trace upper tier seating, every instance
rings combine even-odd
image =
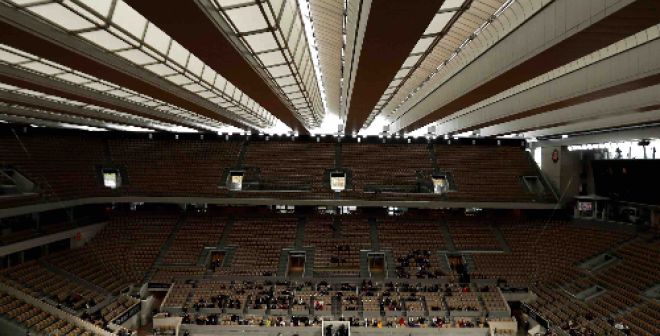
[[[547,201],[552,199],[549,189],[539,198],[535,195],[528,192],[521,177],[526,176],[538,176],[538,171],[529,154],[520,148],[510,147],[494,147],[451,145],[435,145],[438,169],[450,172],[457,189],[447,194],[449,200],[482,201],[520,202]]]
[[[108,142],[113,163],[126,167],[130,182],[123,188],[122,193],[133,195],[164,196],[215,196],[225,194],[226,190],[217,187],[224,184],[222,178],[225,169],[233,166],[237,160],[240,147],[240,142],[213,142],[182,140],[164,140],[152,141],[129,139],[119,139]]]
[[[315,193],[329,194],[330,190],[325,186],[329,183],[323,179],[325,170],[334,168],[335,147],[330,144],[284,142],[253,142],[248,145],[244,165],[248,167],[258,167],[261,174],[261,182],[263,187],[269,189],[299,190],[308,188]]]
[[[33,203],[102,196],[169,196],[198,197],[202,196],[256,198],[266,196],[285,199],[329,199],[334,197],[324,172],[335,167],[337,143],[328,142],[319,143],[302,141],[251,141],[243,147],[243,140],[192,140],[120,138],[82,137],[75,135],[57,135],[47,136],[28,134],[0,134],[0,166],[11,166],[33,181],[41,188],[38,194],[19,196],[5,196],[0,199],[0,207],[9,207]],[[450,201],[554,202],[549,190],[542,197],[527,192],[521,177],[527,175],[539,175],[535,165],[523,148],[496,146],[435,145],[438,169],[451,172],[456,189],[445,196]],[[399,192],[415,192],[420,184],[430,186],[430,176],[434,167],[428,146],[424,144],[400,144],[342,143],[339,164],[352,173],[351,183],[341,197],[374,200],[417,200],[421,201],[446,199],[434,194],[422,193],[411,194]],[[229,169],[240,165],[260,170],[262,190],[228,193],[223,178]],[[116,168],[125,173],[120,187],[114,190],[103,187],[100,167]],[[245,148],[243,162],[239,162],[241,157],[241,148]]]
[[[432,164],[430,155],[426,145],[410,144],[347,144],[342,144],[342,166],[352,171],[353,186],[355,190],[361,192],[370,187],[399,187],[407,189],[415,189],[417,185],[417,172],[431,173],[432,169]]]
[[[95,166],[104,163],[103,140],[72,135],[64,136],[40,137],[4,134],[0,134],[0,166],[10,166],[33,181],[40,190],[42,198],[51,201],[57,201],[83,197],[103,196],[108,194],[108,190],[101,185],[100,179],[95,172]],[[34,200],[20,198],[13,203],[10,198],[1,198],[0,207],[17,205]]]

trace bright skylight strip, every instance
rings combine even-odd
[[[417,65],[410,68],[403,67],[396,76],[371,113],[365,124],[366,127],[372,122],[374,117],[382,113],[386,113],[385,117],[392,118],[403,104],[417,93],[421,88],[424,85],[444,67],[450,62],[487,26],[501,15],[503,11],[516,1],[514,0],[506,0],[477,29],[458,45],[453,50],[446,60],[437,65],[436,69],[429,73],[425,79],[418,85],[414,87],[409,87],[405,90],[410,90],[403,100],[397,103],[394,99],[401,96],[399,91],[403,89],[406,82],[409,78],[406,76],[421,75],[415,71],[422,70]],[[411,55],[421,51],[420,44],[425,45],[426,50],[422,53],[423,57],[416,61],[417,64],[421,65],[425,58],[429,56],[432,52],[433,48],[438,48],[441,40],[445,35],[439,33],[444,30],[450,32],[451,27],[446,27],[440,28],[443,24],[449,22],[451,18],[446,15],[463,15],[464,11],[457,11],[461,6],[458,4],[463,0],[452,0],[444,3],[440,11],[429,25],[424,37],[418,42]],[[426,33],[437,34],[433,39],[436,41],[424,41],[429,38]],[[392,106],[395,102],[397,106]],[[460,16],[457,20],[461,20]]]
[[[257,128],[264,128],[274,125],[276,118],[257,103],[221,76],[139,13],[126,4],[123,0],[77,0],[53,1],[31,3],[23,8],[27,11],[40,17],[56,25],[65,30],[91,42],[106,50],[123,58],[170,81],[178,86],[203,98],[222,109],[233,112],[241,122]],[[18,7],[23,1],[11,0]]]
[[[305,34],[307,39],[316,77],[318,83],[323,83],[322,77],[323,77],[320,67],[319,60],[318,48],[315,37],[315,33],[310,10],[309,0],[298,0],[299,8],[301,12]],[[325,91],[322,85],[319,85],[320,93],[324,108],[327,112],[327,105]]]
[[[390,116],[394,115],[403,104],[411,98],[436,75],[452,61],[465,47],[468,44],[488,26],[494,21],[498,19],[500,15],[517,0],[506,0],[493,14],[489,19],[483,23],[466,39],[458,46],[445,61],[440,63],[424,80],[424,81],[413,90],[401,101],[392,110],[389,114]]]
[[[130,123],[134,123],[142,125],[148,125],[151,127],[165,131],[170,131],[178,127],[182,127],[187,132],[194,132],[194,129],[160,121],[114,110],[61,97],[43,93],[31,90],[14,87],[10,89],[0,87],[0,92],[9,92],[47,101],[51,101],[60,104],[67,105],[80,110],[82,112],[90,114],[90,117],[100,114],[105,118],[119,122]]]
[[[4,63],[27,70],[40,75],[52,78],[83,89],[102,93],[143,107],[147,107],[169,116],[204,129],[212,131],[222,128],[224,124],[217,121],[180,108],[150,97],[83,73],[5,45],[0,44],[0,63]],[[13,54],[21,57],[5,58],[4,54]],[[32,90],[32,94],[41,94]],[[49,69],[47,72],[42,72],[44,69]],[[29,92],[23,89],[23,93]],[[57,69],[53,73],[52,69]]]
[[[401,87],[409,75],[416,70],[418,64],[422,62],[436,44],[444,35],[442,32],[449,28],[447,26],[454,16],[462,15],[460,9],[463,4],[463,0],[449,0],[444,2],[440,10],[431,21],[425,30],[422,37],[418,41],[411,51],[408,57],[404,62],[399,70],[388,86],[388,87],[372,110],[363,127],[368,128],[371,124],[376,116],[381,113],[382,110]]]
[[[151,129],[118,123],[112,123],[92,118],[60,113],[36,108],[32,108],[0,102],[0,109],[4,109],[3,114],[17,116],[25,118],[35,118],[39,120],[44,120],[59,123],[56,125],[46,125],[53,127],[59,127],[61,123],[72,124],[97,128],[116,127],[140,129],[152,131]],[[7,120],[11,120],[9,117]]]
[[[308,128],[314,128],[320,125],[325,113],[323,95],[319,86],[317,68],[313,60],[312,49],[307,38],[303,20],[297,0],[283,0],[248,1],[238,4],[217,0],[208,0],[212,6],[200,6],[204,8],[215,7],[216,11],[209,16],[224,21],[231,27],[231,31],[225,33],[234,35],[243,45],[251,55],[255,64],[262,69],[262,73],[270,83],[297,113]]]

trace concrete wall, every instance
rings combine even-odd
[[[141,310],[139,314],[137,314],[140,318],[140,326],[142,326],[148,324],[151,320],[153,316],[153,312],[154,304],[155,299],[154,296],[150,296],[145,299],[141,300]]]
[[[31,248],[48,244],[57,241],[65,239],[71,239],[72,248],[81,247],[99,232],[104,227],[106,223],[99,223],[69,230],[53,234],[35,238],[0,247],[0,256],[8,255],[17,252],[27,250]],[[80,233],[80,240],[76,240],[75,238],[78,233]]]
[[[557,192],[559,197],[563,196],[562,203],[569,201],[579,193],[580,183],[580,174],[582,170],[582,161],[579,152],[569,152],[566,146],[546,146],[541,148],[541,170]],[[552,153],[556,150],[558,153],[558,162],[552,161]]]
[[[295,334],[302,336],[321,336],[321,327],[276,327],[234,326],[229,327],[186,325],[182,325],[181,330],[189,330],[192,336],[201,335],[210,335],[273,336],[280,334],[284,336],[291,336]],[[384,328],[380,329],[374,328],[351,328],[351,336],[428,336],[432,335],[437,336],[485,336],[489,334],[489,328],[467,328],[463,329],[459,328]]]

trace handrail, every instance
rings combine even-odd
[[[67,313],[55,307],[26,294],[19,290],[13,287],[3,283],[0,283],[0,289],[12,296],[53,315],[59,318],[75,325],[81,328],[102,336],[117,336],[89,322],[83,320],[76,316]]]

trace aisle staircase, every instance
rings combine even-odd
[[[369,252],[370,251],[360,251],[360,277],[363,278],[368,278],[370,277],[368,256]]]
[[[157,257],[152,265],[146,273],[142,280],[142,283],[148,282],[159,267],[163,265],[163,261],[168,252],[171,247],[173,242],[181,228],[185,223],[187,216],[187,211],[183,210],[179,218],[172,230],[163,244],[160,249]]]
[[[370,232],[371,248],[374,251],[379,251],[380,247],[378,235],[378,224],[375,218],[371,217],[368,220],[370,228]]]
[[[385,261],[385,266],[388,278],[395,278],[396,276],[396,261],[392,252],[392,251],[389,250],[385,251],[380,251],[384,253]]]
[[[85,279],[81,278],[70,272],[57,266],[52,264],[44,258],[39,259],[39,263],[50,272],[57,274],[73,282],[89,289],[103,294],[107,296],[112,295],[109,291]]]
[[[501,231],[498,227],[494,225],[490,225],[489,227],[494,234],[496,239],[497,240],[502,251],[506,253],[511,253],[511,250],[503,235]]]
[[[249,142],[249,140],[244,140],[241,144],[240,150],[239,153],[237,160],[237,167],[243,167],[243,165],[248,148]]]
[[[443,236],[444,241],[448,251],[453,253],[457,252],[454,244],[453,239],[446,223],[443,219],[441,223],[439,223],[441,232]]]
[[[296,227],[296,231],[294,243],[294,249],[298,249],[302,248],[304,240],[305,234],[305,227],[307,222],[307,218],[303,216],[302,216],[298,218],[298,222]]]
[[[215,245],[211,246],[206,246],[200,255],[197,261],[197,266],[207,267],[210,262],[211,252],[219,250],[224,251],[225,253],[222,263],[222,267],[227,267],[231,265],[233,258],[235,254],[236,246],[228,246],[226,245],[228,237],[233,228],[235,219],[233,217],[229,217],[223,228],[223,231],[218,241]],[[204,276],[211,276],[213,272],[209,269],[207,269]]]
[[[475,263],[473,258],[471,254],[462,254],[464,265],[468,273],[472,273],[475,269]]]
[[[277,271],[277,276],[287,276],[287,270],[289,259],[289,253],[294,249],[287,248],[280,250],[280,254]]]
[[[429,155],[431,162],[432,167],[434,171],[435,171],[439,170],[437,162],[437,158],[435,149],[435,145],[433,143],[429,143],[427,147],[428,151],[429,151]]]
[[[331,227],[333,231],[333,237],[334,239],[338,239],[341,238],[341,228],[342,224],[340,216],[334,216],[333,219],[333,223],[332,221]]]
[[[436,266],[443,272],[443,273],[447,275],[451,273],[451,269],[447,255],[447,253],[443,252],[438,252],[439,258],[439,265]]]

